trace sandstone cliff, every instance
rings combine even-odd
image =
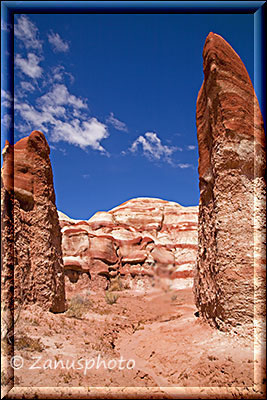
[[[263,121],[251,81],[243,63],[239,57],[227,42],[217,34],[210,33],[206,40],[203,52],[203,60],[204,80],[197,99],[197,132],[199,147],[199,180],[200,192],[198,237],[199,238],[197,267],[195,281],[195,294],[196,304],[202,316],[221,329],[253,323],[254,313],[254,305],[260,306],[263,313],[262,293],[264,281],[263,270],[265,262],[263,258],[264,244],[264,202],[265,184],[264,179],[265,157],[265,139]]]
[[[55,202],[55,194],[53,184],[53,175],[49,156],[50,150],[44,135],[40,132],[34,131],[29,136],[22,139],[13,146],[7,142],[3,152],[2,186],[2,293],[4,301],[11,305],[14,297],[15,303],[38,304],[44,309],[48,309],[54,312],[61,312],[65,310],[64,270],[63,266],[61,246],[61,234]]]
[[[64,264],[66,273],[73,282],[77,280],[80,273],[89,272],[92,280],[98,275],[106,276],[109,280],[119,275],[123,277],[147,276],[152,277],[157,276],[163,278],[172,279],[179,278],[180,287],[192,286],[193,278],[193,270],[196,258],[197,244],[197,229],[198,207],[184,207],[176,203],[152,198],[135,198],[107,212],[99,212],[87,221],[76,221],[71,219],[59,212],[60,223],[63,237],[62,244]]]

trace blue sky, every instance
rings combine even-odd
[[[198,205],[199,196],[197,164],[198,155],[195,119],[196,98],[203,80],[202,63],[202,51],[206,36],[212,31],[221,35],[227,40],[241,57],[253,82],[253,14],[148,15],[113,15],[25,14],[15,16],[15,30],[14,49],[15,141],[27,135],[34,129],[40,130],[45,134],[51,149],[51,156],[58,209],[74,218],[87,219],[97,211],[108,210],[133,197],[157,197],[178,202],[183,205]],[[2,112],[3,140],[8,127],[8,112],[13,102],[2,77]],[[9,27],[2,25],[2,33],[7,33]]]

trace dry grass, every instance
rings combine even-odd
[[[177,298],[177,294],[175,294],[171,296],[171,301],[175,301]]]
[[[26,335],[23,335],[19,337],[15,337],[15,349],[18,350],[24,350],[36,352],[42,352],[44,349],[44,347],[42,343],[38,337],[38,339],[30,338],[30,337]]]
[[[117,302],[117,301],[119,297],[119,295],[110,291],[106,291],[105,294],[105,299],[107,304],[111,305]]]
[[[71,318],[82,319],[84,313],[88,311],[92,306],[92,302],[86,297],[80,296],[81,295],[77,295],[73,297],[72,297],[69,303],[69,305],[68,309],[66,313],[66,316]]]
[[[111,292],[115,291],[119,291],[123,290],[123,287],[120,276],[118,274],[115,278],[111,278],[110,283],[110,285],[108,291]]]
[[[130,283],[129,282],[125,282],[123,288],[125,289],[123,290],[127,290],[131,289]]]

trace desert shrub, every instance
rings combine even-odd
[[[208,355],[207,359],[208,358],[210,361],[214,361],[219,359],[217,357],[212,355]]]
[[[112,291],[106,291],[105,294],[105,299],[107,303],[108,304],[112,305],[112,304],[116,303],[119,297],[119,295],[111,292]]]
[[[69,303],[68,309],[66,313],[67,316],[73,318],[82,319],[83,314],[89,309],[92,305],[91,301],[86,297],[84,297],[80,295],[75,295],[77,296],[72,297]]]
[[[42,352],[44,349],[44,347],[42,343],[38,337],[38,339],[32,338],[26,335],[22,335],[17,338],[15,336],[15,346],[16,350],[26,350],[31,351]]]
[[[70,373],[70,372],[65,373],[67,374],[60,374],[63,375],[63,379],[64,383],[70,383],[72,379],[72,377]]]
[[[171,300],[174,301],[177,299],[177,295],[175,294],[171,296]]]
[[[124,283],[124,289],[127,290],[131,289],[130,283],[127,281]]]
[[[108,288],[109,292],[116,291],[120,291],[124,288],[123,287],[121,280],[120,275],[117,275],[115,278],[111,278],[110,283],[109,290]]]

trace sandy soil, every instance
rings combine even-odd
[[[104,290],[93,291],[83,290],[78,295],[72,292],[68,294],[71,311],[61,314],[53,314],[43,311],[37,307],[32,307],[22,311],[15,328],[15,355],[19,364],[23,359],[23,366],[15,370],[15,386],[39,387],[58,386],[65,387],[90,386],[163,387],[171,386],[190,387],[202,386],[206,387],[231,386],[248,387],[253,386],[254,364],[253,341],[249,338],[226,334],[210,328],[194,315],[196,311],[191,289],[175,290],[152,288],[146,291],[123,290],[114,294],[119,296],[114,304],[107,304]]]

